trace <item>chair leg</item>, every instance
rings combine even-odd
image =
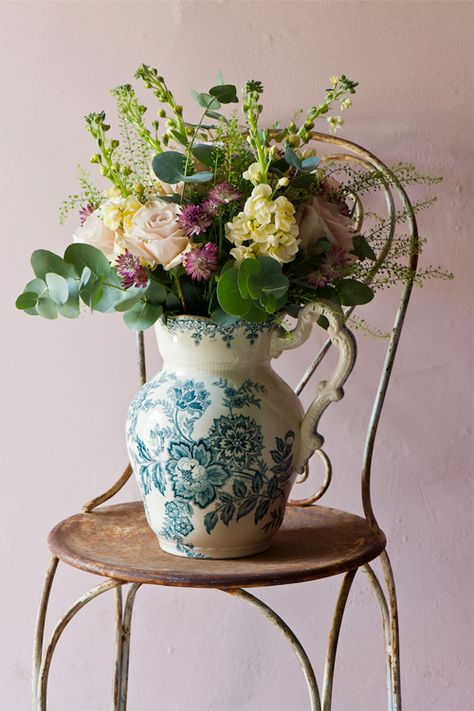
[[[89,602],[97,597],[101,594],[122,584],[114,580],[109,580],[90,590],[73,604],[66,612],[56,626],[49,642],[42,656],[41,663],[38,675],[38,687],[36,705],[33,711],[46,711],[47,699],[47,688],[49,671],[54,651],[63,631],[74,616]]]
[[[390,651],[391,677],[393,701],[393,711],[401,711],[402,707],[401,698],[400,663],[400,644],[399,635],[398,608],[394,576],[389,556],[385,550],[380,557],[383,570],[389,598],[390,628]]]
[[[346,604],[357,569],[346,572],[343,579],[337,600],[330,632],[324,670],[322,698],[322,711],[331,711],[333,683],[337,648],[343,616]]]
[[[35,630],[33,655],[32,692],[32,710],[36,711],[38,702],[38,683],[43,652],[44,631],[48,605],[52,586],[59,561],[57,557],[53,557],[47,570],[39,607],[38,612]]]
[[[114,686],[114,711],[126,711],[127,704],[128,684],[128,677],[130,646],[131,626],[134,602],[136,594],[141,585],[140,583],[135,583],[130,586],[124,606],[122,604],[122,595],[121,590],[117,589],[116,596],[116,652]]]

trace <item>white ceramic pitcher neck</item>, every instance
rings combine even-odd
[[[220,327],[207,318],[201,317],[181,316],[170,318],[165,322],[161,319],[154,325],[159,349],[166,369],[181,366],[191,366],[203,368],[248,368],[268,363],[270,359],[270,344],[273,325],[272,320],[257,324],[239,321],[229,326]]]

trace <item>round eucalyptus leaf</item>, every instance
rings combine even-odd
[[[48,289],[48,296],[59,306],[67,302],[69,294],[68,284],[65,278],[55,273],[46,273],[45,279]]]
[[[49,297],[45,296],[40,296],[37,302],[36,307],[38,314],[45,318],[50,319],[56,319],[58,314],[58,308],[56,304]]]
[[[25,292],[17,297],[15,304],[17,309],[24,310],[30,309],[35,307],[38,300],[38,294],[31,292]]]

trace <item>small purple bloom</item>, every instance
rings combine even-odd
[[[352,262],[351,255],[343,249],[333,245],[329,252],[326,252],[322,260],[321,269],[324,275],[330,280],[343,276],[347,273],[348,268]]]
[[[88,216],[89,216],[94,212],[96,208],[95,206],[91,204],[87,204],[87,205],[81,207],[80,212],[79,210],[80,222],[81,226],[83,225]]]
[[[321,270],[317,270],[310,273],[306,278],[306,282],[311,286],[315,288],[322,288],[326,286],[328,282],[328,278]]]
[[[184,207],[183,208],[179,216],[178,221],[181,228],[188,237],[196,236],[201,234],[207,230],[211,225],[212,221],[208,211],[204,205],[189,204]]]
[[[189,252],[185,252],[182,256],[182,264],[187,274],[193,279],[199,281],[207,281],[216,270],[218,266],[218,250],[216,245],[212,243],[207,243],[202,247],[197,247]]]
[[[223,182],[214,186],[209,192],[206,200],[204,204],[210,214],[215,214],[221,206],[240,199],[241,193],[227,182]]]
[[[145,287],[148,281],[148,277],[145,269],[140,263],[140,259],[129,251],[127,249],[125,252],[117,257],[115,265],[117,272],[122,280],[122,285],[127,289],[133,286],[141,287]]]

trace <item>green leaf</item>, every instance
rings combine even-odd
[[[175,129],[170,129],[169,132],[173,139],[178,143],[179,143],[184,146],[187,146],[189,141],[188,142],[188,137],[184,134],[180,132]]]
[[[140,302],[124,313],[124,322],[131,330],[145,330],[154,324],[161,315],[163,311],[163,307],[154,305],[150,303],[140,301]]]
[[[45,279],[48,289],[48,295],[58,306],[63,305],[67,300],[69,295],[68,282],[61,276],[54,273],[47,273]]]
[[[59,307],[59,313],[66,318],[74,318],[78,317],[80,312],[79,297],[79,282],[73,278],[67,278],[68,294],[68,298],[66,302]]]
[[[211,110],[207,110],[206,112],[206,116],[213,118],[220,121],[225,121],[223,122],[228,123],[226,117],[219,113],[215,111]]]
[[[296,177],[289,181],[288,187],[295,188],[305,188],[312,185],[315,179],[315,176],[311,174],[303,174]]]
[[[370,287],[365,284],[354,279],[343,279],[336,282],[335,286],[340,299],[341,303],[348,306],[364,304],[369,302],[374,298],[374,293]]]
[[[302,165],[302,161],[294,151],[287,145],[284,156],[287,163],[291,166],[299,170],[301,169]]]
[[[31,264],[37,278],[44,279],[47,273],[55,273],[64,277],[73,276],[74,270],[72,266],[65,261],[59,256],[47,250],[35,250],[31,256]]]
[[[251,297],[247,283],[249,278],[253,275],[258,275],[261,271],[262,267],[260,262],[256,259],[250,258],[245,258],[240,264],[238,268],[238,286],[242,298],[247,299]]]
[[[374,251],[367,241],[363,235],[355,235],[353,238],[353,252],[359,259],[363,260],[367,258],[375,262],[377,258]]]
[[[87,284],[92,274],[91,270],[89,267],[85,266],[83,269],[80,277],[79,288],[81,288]]]
[[[210,94],[197,92],[196,90],[192,89],[191,92],[193,97],[202,108],[206,109],[215,110],[220,108],[221,105],[218,99]]]
[[[113,271],[109,262],[103,253],[99,250],[91,245],[79,243],[75,243],[68,246],[65,252],[64,258],[67,263],[72,264],[75,268],[78,276],[82,275],[84,267],[88,267],[93,275],[97,277],[108,274]]]
[[[85,287],[81,288],[80,295],[83,301],[94,310],[104,313],[109,313],[115,311],[115,306],[125,299],[129,297],[129,291],[124,290],[121,283],[121,279],[112,268],[107,275],[98,279],[91,278]]]
[[[49,297],[45,296],[40,296],[37,301],[36,308],[39,314],[45,318],[50,319],[56,319],[58,314],[58,310],[57,306]]]
[[[175,184],[183,180],[186,167],[186,159],[183,154],[175,151],[164,151],[154,156],[152,163],[152,168],[156,176],[165,183],[171,184]]]
[[[24,310],[31,309],[35,307],[38,300],[38,294],[31,292],[25,292],[17,297],[15,304],[17,309]]]
[[[217,147],[213,145],[203,144],[196,144],[192,149],[193,155],[204,165],[210,167],[214,167],[217,158],[221,152]]]
[[[182,179],[185,183],[203,183],[208,182],[213,179],[214,175],[212,172],[202,171],[190,176],[183,176]]]
[[[150,279],[148,286],[140,291],[146,295],[147,300],[156,305],[160,305],[165,301],[167,297],[168,291],[164,285],[160,283],[153,279]]]
[[[217,287],[217,295],[219,303],[225,312],[235,316],[243,316],[250,310],[251,304],[248,299],[242,298],[238,284],[238,271],[235,267],[227,270],[222,274]]]
[[[301,161],[301,165],[300,170],[304,171],[302,172],[307,172],[312,171],[318,166],[320,162],[320,158],[316,156],[312,157],[309,157]]]
[[[211,320],[219,326],[224,327],[234,325],[239,319],[239,317],[230,315],[221,309],[223,308],[217,307],[210,315]]]
[[[115,305],[115,311],[124,312],[130,309],[141,300],[141,295],[136,294],[124,299]]]
[[[218,101],[224,104],[229,103],[238,103],[237,91],[235,85],[224,84],[220,84],[213,87],[209,90],[209,94],[214,97],[218,99]],[[219,108],[217,107],[209,107],[212,108]]]

